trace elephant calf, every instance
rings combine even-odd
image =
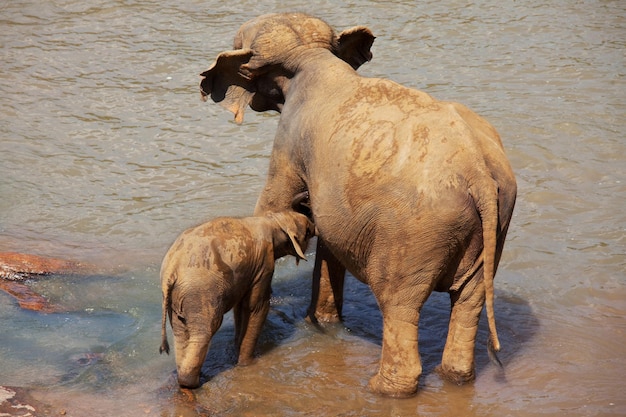
[[[193,388],[200,386],[200,373],[212,337],[220,327],[225,313],[234,308],[236,340],[239,351],[238,364],[247,364],[252,361],[254,348],[269,310],[272,275],[276,259],[288,255],[303,259],[309,240],[315,233],[315,228],[306,216],[292,210],[258,217],[237,218],[221,217],[183,232],[173,244],[165,256],[161,268],[163,303],[161,352],[170,353],[166,332],[167,315],[174,333],[176,358],[179,386]]]

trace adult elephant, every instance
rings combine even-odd
[[[234,50],[221,53],[211,67],[202,74],[201,93],[234,112],[236,121],[241,123],[246,105],[257,111],[274,109],[281,112],[266,184],[256,206],[256,214],[289,209],[295,196],[307,189],[319,238],[310,316],[325,320],[340,319],[345,268],[371,287],[383,315],[383,342],[380,368],[368,385],[373,391],[395,397],[414,395],[422,369],[418,351],[418,324],[421,307],[433,290],[449,292],[452,306],[448,335],[439,369],[444,377],[459,383],[474,379],[474,348],[480,314],[485,303],[490,331],[489,348],[498,352],[500,346],[496,332],[493,304],[493,281],[516,199],[516,182],[498,134],[490,124],[461,104],[436,100],[427,94],[386,80],[362,77],[354,69],[371,58],[370,48],[374,39],[368,28],[356,27],[337,35],[324,21],[302,14],[274,14],[260,16],[242,25],[235,38]]]

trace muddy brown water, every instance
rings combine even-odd
[[[89,277],[56,276],[30,284],[54,302],[71,307],[72,313],[46,314],[22,311],[10,297],[0,293],[0,385],[16,387],[40,404],[39,415],[233,415],[452,416],[625,415],[626,314],[626,87],[625,72],[626,6],[620,1],[400,1],[305,2],[187,1],[15,1],[0,5],[0,250],[28,252],[95,263],[102,268]],[[363,75],[389,78],[446,99],[462,102],[489,119],[501,134],[519,182],[519,198],[496,282],[496,314],[505,371],[500,371],[487,360],[485,322],[478,335],[476,383],[460,387],[443,382],[434,372],[443,348],[449,306],[446,294],[434,294],[424,309],[420,330],[420,345],[424,369],[417,397],[405,400],[382,399],[364,388],[379,363],[381,316],[368,288],[350,277],[346,286],[345,323],[319,331],[302,320],[308,302],[312,261],[295,266],[292,258],[278,263],[271,311],[258,351],[258,362],[249,367],[234,367],[233,324],[229,316],[215,338],[204,369],[206,384],[191,393],[179,391],[174,380],[174,357],[158,355],[160,310],[159,263],[169,245],[183,229],[218,215],[250,215],[263,183],[278,115],[247,113],[243,126],[234,125],[231,114],[214,104],[201,103],[197,88],[198,76],[220,51],[229,49],[238,25],[262,12],[294,10],[316,14],[341,30],[359,24],[368,25],[377,37],[373,47],[374,59],[359,70]]]

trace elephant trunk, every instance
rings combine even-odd
[[[207,354],[210,342],[210,337],[202,340],[191,340],[183,347],[177,346],[176,350],[177,358],[177,364],[178,382],[181,387],[188,388],[196,388],[200,386],[200,377],[201,369]]]
[[[200,371],[186,372],[182,372],[180,369],[178,372],[178,383],[180,387],[192,389],[200,387]]]

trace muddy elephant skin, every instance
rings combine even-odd
[[[273,147],[266,184],[258,200],[255,214],[285,210],[294,195],[308,189],[312,213],[319,235],[309,317],[313,320],[337,321],[341,316],[343,280],[346,268],[373,291],[383,316],[383,343],[379,370],[368,385],[374,392],[399,397],[415,394],[422,368],[418,350],[418,322],[422,306],[433,290],[449,292],[451,303],[450,324],[439,373],[458,384],[475,378],[474,349],[480,314],[485,304],[490,332],[489,347],[491,353],[501,348],[496,331],[493,303],[493,281],[511,219],[517,192],[516,181],[498,133],[487,121],[461,104],[440,100],[388,80],[362,77],[355,70],[371,58],[370,48],[375,37],[362,25],[337,34],[324,22],[310,16],[292,13],[264,15],[243,24],[235,38],[235,49],[221,53],[202,77],[200,88],[204,99],[210,97],[234,113],[236,122],[242,122],[244,109],[249,105],[253,110],[279,110],[281,114]]]
[[[200,371],[208,351],[211,339],[220,327],[224,316],[229,310],[234,309],[236,343],[239,350],[238,364],[245,365],[253,361],[254,348],[269,310],[271,285],[275,259],[291,254],[298,259],[304,259],[309,239],[314,235],[315,228],[306,215],[291,211],[238,219],[222,217],[186,231],[174,242],[164,258],[161,269],[163,304],[161,352],[170,352],[166,334],[166,321],[169,316],[175,341],[175,351],[179,386],[196,389],[200,384]]]
[[[27,279],[35,279],[55,274],[78,275],[91,273],[97,269],[93,266],[75,261],[15,252],[0,252],[0,289],[15,298],[21,308],[46,313],[66,311],[67,309],[50,303],[46,298],[32,290],[29,286],[24,283]]]

